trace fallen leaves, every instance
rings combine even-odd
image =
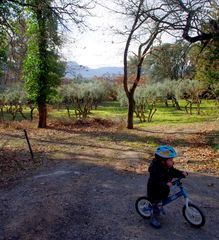
[[[39,166],[45,160],[70,160],[85,161],[91,163],[114,168],[118,170],[122,170],[134,172],[138,174],[145,174],[148,166],[153,158],[154,147],[160,144],[169,144],[175,147],[179,156],[176,160],[176,167],[187,171],[200,172],[217,176],[219,175],[219,151],[214,148],[212,144],[218,142],[218,135],[219,129],[212,123],[203,123],[195,125],[165,126],[154,126],[143,129],[126,130],[121,122],[113,122],[101,119],[90,119],[86,121],[81,120],[76,122],[64,121],[59,122],[57,121],[50,122],[48,129],[37,129],[35,123],[30,124],[22,123],[4,126],[0,126],[0,136],[1,140],[0,149],[0,172],[2,182],[5,177],[12,177],[35,168]],[[35,159],[31,160],[30,155],[23,131],[23,127],[26,127],[31,145],[34,153]]]

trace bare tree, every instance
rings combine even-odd
[[[127,16],[129,20],[132,20],[131,26],[125,26],[125,30],[121,34],[127,37],[124,53],[123,59],[124,63],[124,75],[123,84],[126,95],[128,99],[128,113],[127,128],[132,130],[133,126],[133,116],[135,107],[134,94],[137,86],[141,78],[142,66],[144,60],[146,56],[150,51],[153,46],[156,42],[161,37],[161,33],[168,30],[169,26],[165,23],[165,19],[169,18],[171,11],[163,11],[165,3],[155,4],[151,3],[149,4],[144,0],[133,1],[119,1],[120,6],[123,6],[123,14]],[[129,56],[133,55],[133,54],[137,56],[135,77],[133,82],[129,85],[129,67],[128,62]],[[156,16],[156,12],[159,12],[159,19],[152,16]],[[134,52],[131,52],[130,49],[138,49]]]
[[[218,18],[212,18],[212,12],[216,5],[217,7],[216,1],[210,0],[193,0],[189,1],[177,0],[156,0],[152,1],[148,0],[139,0],[135,1],[131,0],[119,0],[118,4],[122,10],[121,13],[128,18],[127,19],[124,31],[121,31],[121,35],[126,36],[126,43],[124,51],[124,81],[123,79],[125,93],[128,99],[128,118],[127,127],[132,130],[133,126],[133,116],[135,104],[134,99],[134,93],[141,77],[142,65],[145,57],[154,45],[161,43],[161,37],[163,33],[165,33],[181,39],[183,38],[192,43],[199,41],[201,41],[205,44],[219,36],[218,35],[218,28],[219,30]],[[133,54],[137,56],[135,78],[132,84],[128,84],[129,74],[128,58]],[[212,23],[211,28],[205,28],[205,23],[209,24],[210,21]]]
[[[67,28],[66,22],[73,21],[78,26],[76,27],[86,26],[86,20],[85,22],[86,17],[91,15],[90,11],[95,5],[96,1],[88,0],[53,0],[43,3],[55,14],[58,19],[60,24]],[[39,1],[35,0],[4,0],[0,2],[1,9],[0,7],[0,22],[3,27],[5,31],[14,30],[10,23],[10,17],[13,12],[13,17],[17,12],[17,15],[22,12],[24,7],[37,8],[39,7]]]
[[[189,1],[177,0],[178,1],[172,0],[168,0],[165,2],[169,3],[169,8],[171,7],[176,12],[172,15],[178,20],[179,24],[178,24],[173,28],[177,29],[182,30],[182,37],[191,43],[194,43],[200,41],[206,44],[213,40],[218,39],[219,35],[219,3],[215,0],[193,0]]]

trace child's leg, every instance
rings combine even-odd
[[[153,193],[149,196],[151,199],[153,211],[152,216],[151,214],[150,224],[155,228],[160,228],[161,226],[160,221],[159,223],[158,217],[160,213],[159,205],[162,201],[164,199],[167,197],[168,197],[169,193],[170,190],[168,186],[164,186],[164,187],[157,189],[155,189],[157,190],[149,193]]]
[[[156,201],[152,203],[152,207],[153,209],[152,214],[150,220],[150,225],[155,228],[160,228],[161,226],[160,222],[158,221],[159,211],[158,202]]]
[[[153,212],[155,215],[159,215],[160,211],[159,210],[159,205],[160,201],[158,200],[154,200],[156,201],[152,201],[152,204]]]

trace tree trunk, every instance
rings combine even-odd
[[[30,118],[31,122],[33,119],[33,112],[35,108],[33,107],[32,106],[30,113]]]
[[[38,128],[46,128],[47,124],[47,108],[46,103],[42,102],[43,103],[38,103],[38,104],[39,117]]]
[[[134,98],[134,94],[129,94],[128,99],[128,115],[127,128],[129,129],[133,129],[133,119],[135,104]]]
[[[1,117],[2,121],[4,121],[4,117],[3,106],[1,109]]]
[[[168,99],[166,99],[165,102],[165,106],[168,107],[169,107],[168,103]]]
[[[175,107],[177,110],[181,110],[179,103],[176,98],[175,96],[172,97],[172,101],[175,105]]]
[[[46,128],[47,126],[47,106],[46,102],[48,94],[49,89],[48,86],[48,52],[47,48],[48,48],[47,36],[46,19],[44,15],[43,9],[41,5],[41,0],[39,3],[39,7],[36,12],[37,16],[37,19],[39,30],[38,42],[39,54],[40,65],[38,82],[39,88],[37,103],[38,103],[39,119],[38,124],[38,128]]]
[[[68,117],[71,118],[70,114],[70,110],[69,106],[66,106]]]

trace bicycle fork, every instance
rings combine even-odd
[[[190,198],[189,200],[187,192],[183,189],[181,189],[182,193],[183,198],[184,196],[185,202],[185,206],[187,211],[191,214],[193,214],[193,210],[192,212],[190,207],[189,209],[189,203],[191,203]]]
[[[188,199],[188,195],[186,191],[184,191],[186,190],[182,188],[181,190],[182,194],[182,196],[183,196],[185,200],[185,203],[186,209],[190,210],[189,209],[188,206],[189,208],[189,203],[191,202],[189,198]]]

